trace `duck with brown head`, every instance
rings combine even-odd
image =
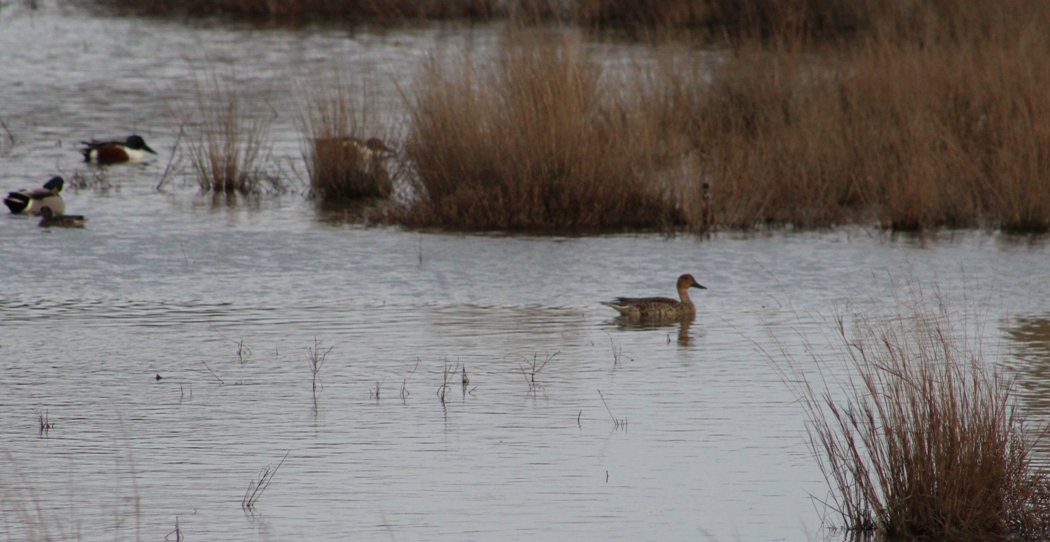
[[[41,227],[55,227],[78,228],[84,228],[87,219],[81,215],[75,215],[55,214],[49,206],[43,206],[40,211],[41,220],[38,225]]]
[[[625,318],[642,322],[669,322],[695,318],[696,311],[695,306],[689,296],[688,290],[692,288],[707,289],[696,281],[691,274],[682,274],[677,281],[677,288],[680,300],[663,297],[631,298],[620,297],[610,302],[601,303],[616,310]]]

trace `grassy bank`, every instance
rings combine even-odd
[[[918,299],[895,307],[914,305],[918,308],[881,318],[858,312],[834,322],[839,358],[849,376],[833,384],[827,358],[815,359],[821,377],[811,379],[803,365],[792,361],[791,381],[808,415],[811,447],[830,488],[829,508],[839,515],[841,527],[857,534],[876,532],[890,539],[925,540],[1007,540],[1044,538],[1050,525],[1050,480],[1034,464],[1034,444],[1046,434],[1045,425],[1027,423],[1016,407],[1012,383],[985,357],[974,322],[955,321],[943,300]]]

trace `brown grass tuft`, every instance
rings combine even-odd
[[[261,164],[269,155],[268,131],[274,117],[273,113],[261,97],[239,92],[231,79],[213,75],[203,80],[195,79],[194,104],[175,103],[176,119],[186,136],[189,158],[202,192],[254,194],[266,191],[283,192],[286,186],[278,176],[267,173]]]
[[[658,152],[651,132],[644,129],[640,118],[601,87],[601,69],[578,43],[537,33],[511,31],[501,46],[498,58],[491,64],[478,65],[466,55],[454,62],[430,57],[417,81],[409,107],[410,125],[405,152],[417,169],[416,199],[401,218],[408,224],[462,229],[553,230],[661,229],[681,223],[668,183],[653,182],[651,176],[653,155]]]
[[[814,389],[801,368],[794,361],[792,381],[808,414],[811,446],[833,494],[828,505],[841,516],[843,526],[852,531],[877,531],[886,536],[930,540],[1001,540],[1016,536],[1043,537],[1050,526],[1050,480],[1034,466],[1033,447],[1047,429],[1026,424],[1012,397],[1013,384],[982,354],[978,329],[968,331],[952,318],[942,299],[934,304],[938,309],[927,309],[921,298],[914,313],[900,313],[881,319],[857,313],[850,333],[843,317],[836,322],[836,334],[849,378],[837,389]],[[821,380],[827,385],[828,369],[821,368]]]
[[[303,94],[307,105],[301,116],[303,127],[307,137],[303,153],[310,179],[310,195],[325,203],[372,198],[389,198],[393,192],[393,182],[386,163],[395,153],[380,136],[386,137],[388,131],[378,129],[372,93],[365,87],[358,88],[348,84],[341,77],[329,85],[313,82]]]
[[[662,131],[682,133],[700,158],[698,177],[712,180],[712,211],[721,225],[747,229],[765,224],[789,224],[800,227],[823,227],[849,222],[874,222],[893,230],[915,230],[940,227],[998,226],[1007,231],[1047,231],[1050,227],[1050,114],[1050,68],[1040,60],[1050,54],[1050,9],[1045,8],[1020,16],[1003,8],[997,15],[1003,26],[991,29],[968,18],[924,22],[922,35],[874,37],[846,48],[810,47],[800,42],[750,43],[718,57],[678,58],[657,67],[643,103]]]

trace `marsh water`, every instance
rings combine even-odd
[[[449,234],[367,226],[334,218],[303,197],[296,95],[313,72],[335,69],[379,81],[379,98],[395,117],[400,97],[425,55],[494,42],[497,27],[419,26],[397,29],[277,28],[105,16],[62,5],[13,4],[0,8],[0,179],[3,190],[38,186],[53,175],[104,175],[105,183],[64,193],[69,212],[89,217],[85,230],[38,229],[35,219],[3,215],[0,225],[0,489],[3,540],[159,540],[176,529],[188,540],[806,540],[823,538],[825,484],[807,446],[805,415],[778,373],[778,360],[835,354],[833,319],[851,306],[882,303],[918,288],[982,319],[987,358],[1019,379],[1021,406],[1039,419],[1050,396],[1050,286],[1046,240],[981,231],[896,236],[860,226],[830,231],[691,236],[625,235],[570,237]],[[200,73],[229,69],[245,86],[263,88],[274,113],[273,158],[294,189],[283,195],[221,201],[201,195],[173,150],[179,133],[170,106]],[[691,326],[631,327],[597,302],[621,295],[673,295],[674,279],[691,271],[709,289],[695,294],[700,313]],[[140,133],[160,155],[147,163],[94,171],[79,161],[78,140]],[[272,478],[250,511],[242,507],[247,488],[269,469]],[[594,44],[615,58],[616,43]]]

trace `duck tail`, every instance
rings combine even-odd
[[[28,206],[31,200],[28,195],[17,192],[10,192],[7,197],[3,200],[5,205],[8,207],[11,213],[16,214],[23,212]]]

